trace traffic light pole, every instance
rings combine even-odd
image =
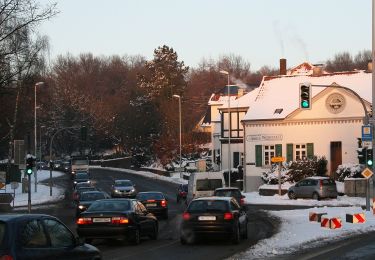
[[[32,175],[28,174],[28,213],[31,213],[31,176]]]

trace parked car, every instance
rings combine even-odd
[[[111,188],[111,196],[114,197],[135,197],[137,192],[135,187],[136,185],[132,183],[132,181],[125,179],[123,180],[115,180],[114,183]]]
[[[212,237],[223,236],[223,238],[229,238],[233,243],[238,244],[240,241],[241,237],[246,239],[248,235],[247,226],[248,222],[248,218],[245,211],[242,210],[240,206],[234,198],[224,197],[204,197],[202,198],[194,199],[189,205],[183,215],[183,220],[181,225],[180,244],[193,243],[198,239],[205,237]]]
[[[244,208],[245,202],[244,200],[245,198],[244,194],[243,196],[239,188],[233,187],[228,187],[224,188],[219,188],[215,190],[214,195],[214,196],[223,197],[234,197],[239,205]]]
[[[179,203],[181,199],[182,200],[186,200],[188,189],[188,184],[180,184],[177,190],[177,196],[176,194],[177,203]]]
[[[288,189],[288,196],[290,199],[305,198],[312,198],[316,200],[319,200],[323,198],[337,198],[338,194],[336,185],[335,180],[331,179],[327,177],[309,177],[298,182],[293,186]]]
[[[73,182],[75,186],[78,183],[85,182],[89,184],[91,184],[90,178],[88,172],[77,172],[74,177]]]
[[[124,199],[112,199],[98,200],[92,203],[90,207],[85,212],[81,213],[77,219],[77,232],[79,236],[85,239],[88,243],[94,239],[126,239],[135,244],[139,244],[142,236],[147,236],[151,239],[157,239],[158,233],[158,219],[144,207],[142,203],[134,199]]]
[[[76,216],[85,211],[94,201],[102,199],[107,199],[111,197],[106,193],[102,191],[84,191],[79,195],[79,199],[77,203],[76,214]]]
[[[195,198],[213,196],[215,189],[219,188],[224,187],[225,183],[223,173],[219,172],[194,172],[190,174],[188,185],[187,203],[191,202]]]
[[[148,211],[158,216],[160,216],[166,219],[168,218],[168,204],[167,200],[165,196],[162,192],[151,191],[149,192],[139,192],[136,197],[136,199],[140,201],[146,208]]]
[[[97,248],[91,245],[82,243],[60,220],[52,216],[39,214],[0,214],[0,239],[1,243],[0,250],[0,259],[22,259],[26,260],[43,259],[93,259],[98,260],[102,258],[101,253]]]

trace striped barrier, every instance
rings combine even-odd
[[[375,198],[373,198],[373,204],[372,205],[373,213],[375,216]]]
[[[365,218],[365,214],[363,213],[358,213],[356,214],[346,214],[346,222],[351,223],[365,223],[366,219]]]
[[[337,217],[333,217],[335,218],[331,218],[330,221],[330,229],[338,229],[342,227],[342,223],[341,218]]]
[[[321,227],[328,228],[330,228],[330,219],[327,217],[322,217],[321,220]]]
[[[322,216],[328,214],[326,213],[321,213],[309,212],[309,221],[312,222],[321,222],[321,220]]]

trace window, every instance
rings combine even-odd
[[[197,180],[196,186],[196,190],[199,191],[203,191],[214,190],[217,188],[221,188],[223,185],[222,180],[220,179],[199,179],[201,180]]]
[[[64,247],[70,247],[74,246],[75,242],[75,240],[73,234],[62,224],[57,221],[52,219],[47,219],[49,220],[44,220],[44,225],[45,223],[46,230],[50,237],[51,241],[51,247],[57,248]]]
[[[222,125],[221,123],[222,131],[221,137],[226,138],[230,137],[229,136],[229,121],[232,122],[231,123],[230,127],[231,133],[231,138],[242,138],[243,136],[243,127],[241,121],[245,115],[245,112],[233,111],[231,111],[230,114],[231,119],[229,119],[228,112],[223,112],[221,117]]]
[[[265,145],[264,148],[264,165],[271,165],[272,161],[271,163],[271,158],[274,157],[275,157],[275,145]]]
[[[21,232],[20,240],[23,247],[30,248],[37,248],[46,247],[48,246],[47,242],[47,238],[42,225],[39,220],[34,220],[27,222],[22,231]]]
[[[306,159],[307,155],[307,153],[306,144],[295,144],[295,160],[297,161]]]

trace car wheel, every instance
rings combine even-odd
[[[312,194],[312,198],[315,200],[320,200],[319,194],[315,192]]]
[[[158,227],[157,223],[155,223],[153,228],[153,232],[150,236],[150,239],[155,240],[157,240],[158,234]]]
[[[136,228],[134,231],[133,236],[131,241],[133,243],[131,244],[138,245],[140,244],[140,232],[139,228]]]
[[[240,230],[238,225],[237,225],[234,231],[232,239],[232,243],[235,244],[239,244],[240,242]]]
[[[291,192],[288,192],[288,196],[290,200],[291,199],[295,200],[296,198],[296,196],[294,192],[293,191],[289,191]]]

